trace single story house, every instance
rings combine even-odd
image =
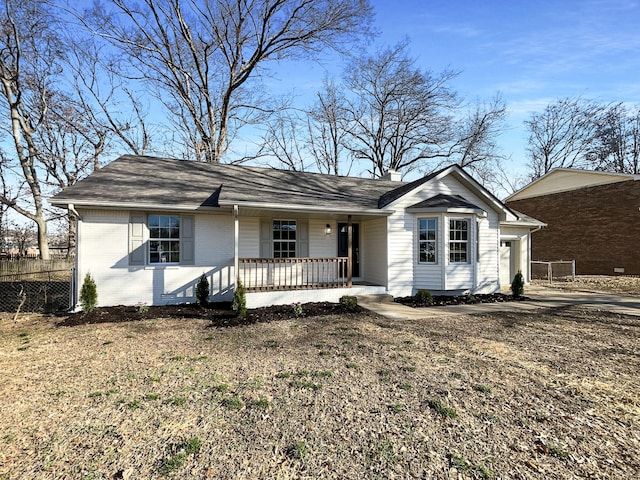
[[[621,274],[640,275],[640,251],[638,247],[640,239],[640,175],[625,174],[565,168],[556,168],[508,197],[505,204],[540,220],[549,225],[533,235],[532,259],[544,261],[575,260],[576,274],[608,275]]]
[[[539,221],[515,212],[503,204],[456,164],[411,182],[402,182],[394,171],[380,180],[224,164],[208,164],[174,159],[125,155],[51,198],[51,204],[68,209],[77,219],[77,291],[88,272],[97,284],[99,306],[144,303],[152,305],[195,301],[195,285],[203,272],[209,279],[212,301],[230,301],[238,278],[247,290],[247,307],[252,308],[264,305],[314,301],[337,301],[343,295],[387,293],[396,296],[410,296],[420,289],[457,294],[495,292],[509,283],[519,269],[528,278],[530,233],[542,225]]]

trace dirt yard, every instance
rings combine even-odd
[[[130,479],[164,478],[259,479],[317,478],[524,479],[556,478],[633,479],[640,470],[640,318],[572,307],[562,310],[447,317],[410,322],[391,321],[371,314],[330,314],[222,327],[205,318],[176,317],[68,326],[55,317],[22,316],[15,326],[10,315],[0,321],[0,479],[81,478]]]

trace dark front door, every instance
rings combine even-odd
[[[352,277],[360,277],[359,266],[360,251],[359,242],[359,224],[352,224]],[[348,223],[338,223],[338,257],[348,257]],[[343,272],[343,276],[346,276],[347,272]]]

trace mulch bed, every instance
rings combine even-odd
[[[500,293],[494,293],[492,294],[462,295],[458,296],[450,296],[444,295],[440,296],[434,295],[431,302],[421,302],[414,296],[394,298],[394,301],[410,307],[419,308],[435,306],[457,305],[487,303],[498,303],[516,301],[530,301],[531,298],[524,296],[515,297],[512,295]]]
[[[270,322],[295,318],[302,318],[344,314],[344,309],[339,304],[327,302],[306,303],[301,305],[303,311],[296,313],[292,305],[280,305],[250,309],[244,318],[239,318],[232,309],[230,302],[219,302],[203,307],[197,304],[185,304],[158,306],[124,306],[100,307],[89,313],[81,312],[68,314],[65,318],[55,324],[60,327],[90,324],[133,322],[161,318],[171,318],[202,319],[211,321],[212,326],[219,327],[228,327]],[[353,313],[362,313],[364,309],[357,307]]]
[[[203,307],[197,304],[185,304],[158,306],[124,306],[100,307],[89,313],[81,312],[69,314],[55,324],[60,327],[92,324],[133,322],[161,318],[170,318],[201,319],[211,321],[212,326],[219,327],[228,327],[270,322],[298,318],[319,317],[347,313],[340,304],[327,302],[316,302],[301,304],[302,312],[296,313],[292,305],[279,305],[250,309],[244,318],[237,317],[231,307],[231,302],[219,302]],[[519,297],[500,293],[459,296],[433,296],[430,303],[419,302],[415,297],[397,297],[394,301],[411,307],[418,308],[437,306],[490,303],[531,300],[527,296]],[[350,313],[364,313],[364,309],[357,306],[355,311]]]

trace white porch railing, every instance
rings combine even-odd
[[[239,258],[239,278],[247,291],[284,290],[351,287],[351,279],[348,273],[348,257],[338,257],[334,258]]]

